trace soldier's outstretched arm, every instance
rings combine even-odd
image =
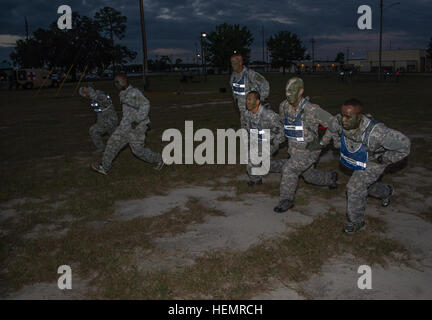
[[[382,156],[383,163],[388,164],[395,163],[403,159],[409,155],[411,143],[408,137],[396,130],[388,128],[386,128],[385,132],[382,133],[381,138],[381,145],[385,148],[385,152]]]
[[[313,115],[315,119],[316,119],[318,123],[326,127],[329,127],[332,120],[333,120],[333,116],[328,112],[321,108],[321,107],[317,105],[316,104],[314,109],[313,107]]]
[[[285,141],[285,137],[284,132],[283,123],[280,117],[275,113],[273,113],[272,116],[271,121],[272,125],[271,130],[271,135],[273,138],[273,144],[278,148],[280,144],[284,142]]]
[[[269,95],[270,90],[270,86],[268,81],[261,75],[259,73],[255,73],[254,77],[254,81],[257,85],[259,89],[259,91],[261,98],[262,101],[266,100]]]
[[[336,148],[340,148],[340,137],[342,130],[342,126],[340,122],[340,115],[339,115],[332,117],[332,118],[329,122],[327,129],[324,135],[321,140],[321,145],[325,146],[330,143],[331,139],[333,139],[333,143],[335,147]]]

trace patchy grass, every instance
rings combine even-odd
[[[57,267],[63,264],[78,264],[76,271],[83,277],[88,277],[97,273],[96,283],[102,283],[106,281],[105,277],[112,277],[111,272],[117,272],[132,263],[133,254],[136,248],[147,249],[152,247],[152,239],[163,236],[172,236],[179,233],[185,232],[188,226],[204,222],[205,216],[223,216],[224,213],[214,208],[208,208],[204,206],[196,198],[191,198],[186,204],[186,211],[175,208],[160,216],[149,218],[137,218],[130,221],[110,221],[106,223],[100,222],[98,228],[92,228],[82,221],[76,221],[71,224],[68,233],[60,239],[50,236],[28,241],[23,239],[18,235],[24,233],[22,228],[4,238],[4,243],[15,243],[13,247],[0,246],[0,257],[5,263],[9,271],[6,276],[10,290],[16,290],[27,284],[48,281],[55,281]],[[16,228],[21,228],[21,222]]]
[[[329,213],[314,220],[311,224],[300,227],[294,232],[278,238],[264,241],[244,252],[222,251],[209,252],[203,257],[197,259],[195,264],[178,272],[165,271],[140,273],[136,266],[130,266],[120,275],[109,277],[101,290],[98,294],[106,298],[137,299],[171,299],[175,298],[190,299],[248,299],[267,288],[268,281],[273,278],[297,282],[305,280],[311,275],[319,271],[324,263],[331,257],[345,253],[351,253],[357,258],[369,264],[387,266],[389,261],[397,261],[404,264],[409,258],[409,252],[398,242],[382,237],[386,227],[380,219],[368,217],[367,222],[367,229],[355,235],[347,235],[341,232],[345,217],[340,214]],[[352,237],[356,237],[356,241],[352,241]]]

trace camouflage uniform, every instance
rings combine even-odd
[[[272,155],[279,149],[279,145],[284,142],[285,139],[283,131],[283,126],[282,122],[280,118],[277,114],[267,107],[260,105],[260,106],[256,114],[254,114],[250,111],[246,109],[244,115],[245,125],[248,132],[252,129],[260,129],[258,130],[269,129],[270,131],[270,144],[271,142],[270,151],[271,160],[270,163],[270,172],[280,173],[282,172],[282,168],[285,163],[288,159],[274,160],[272,159]],[[255,176],[251,174],[252,165],[250,162],[247,167],[248,172],[250,180],[254,182],[260,181],[262,177],[260,176]]]
[[[91,138],[93,142],[96,147],[96,152],[101,152],[105,150],[105,145],[103,139],[104,134],[111,135],[114,131],[118,123],[118,117],[111,99],[107,94],[99,90],[95,90],[91,87],[87,87],[88,97],[92,100],[92,104],[97,103],[100,111],[96,111],[97,117],[97,122],[89,128],[89,133]],[[81,96],[86,97],[84,93],[82,86],[79,91]]]
[[[282,169],[282,179],[280,189],[280,199],[294,201],[296,189],[298,184],[298,180],[301,175],[304,178],[305,182],[320,186],[331,186],[333,181],[331,172],[325,172],[315,169],[315,165],[321,152],[321,146],[319,142],[318,131],[319,124],[321,124],[327,127],[329,122],[332,120],[332,116],[318,106],[307,101],[304,105],[303,113],[300,118],[303,123],[304,141],[302,142],[292,139],[288,139],[289,143],[288,152],[290,156]],[[295,119],[299,112],[298,108],[294,109],[292,105],[285,99],[280,105],[279,115],[281,119]]]
[[[262,102],[269,96],[270,87],[268,82],[262,75],[252,70],[243,65],[243,69],[241,73],[233,72],[230,78],[230,86],[233,91],[233,95],[234,103],[238,108],[240,112],[240,116],[241,128],[245,128],[245,121],[244,116],[246,109],[246,96],[248,92],[253,91],[257,91],[260,95]],[[236,94],[233,88],[233,83],[237,82],[244,77],[244,94]]]
[[[161,154],[156,153],[145,147],[145,135],[147,130],[147,126],[150,121],[149,118],[150,104],[147,98],[142,94],[140,90],[129,85],[128,88],[120,92],[120,101],[122,105],[123,116],[120,124],[108,141],[107,146],[102,159],[102,166],[105,171],[109,171],[114,159],[123,147],[129,144],[134,154],[139,158],[150,163],[160,163],[162,160]]]
[[[350,223],[364,223],[365,215],[367,195],[381,199],[388,198],[391,194],[391,188],[387,185],[378,182],[378,180],[388,165],[399,161],[408,156],[410,149],[410,140],[400,132],[387,127],[382,123],[378,123],[372,129],[366,138],[366,148],[368,155],[365,170],[355,170],[352,175],[347,185],[347,217]],[[362,137],[370,120],[368,116],[363,115],[358,129],[343,131],[347,148],[352,153],[362,145]],[[342,132],[341,116],[340,114],[335,117],[329,128],[333,133],[334,144],[336,148],[340,148],[342,143],[340,139]]]

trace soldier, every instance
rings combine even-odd
[[[231,63],[233,70],[233,72],[230,78],[230,85],[232,89],[234,103],[238,108],[240,112],[240,116],[241,128],[245,128],[244,114],[246,110],[246,94],[251,91],[257,91],[261,97],[261,101],[263,101],[268,97],[270,88],[267,80],[263,76],[256,72],[252,70],[243,65],[243,57],[239,54],[234,54],[231,58]]]
[[[150,104],[147,98],[142,94],[140,90],[130,85],[125,75],[117,75],[114,80],[115,85],[120,91],[120,101],[122,105],[123,116],[120,124],[109,139],[101,164],[92,164],[91,167],[96,172],[106,175],[111,168],[114,159],[123,147],[129,144],[134,154],[139,158],[147,162],[156,164],[154,168],[157,170],[161,170],[164,164],[160,153],[156,153],[145,147],[145,135],[149,121]]]
[[[94,90],[94,88],[88,85],[79,88],[79,94],[84,97],[91,99],[90,103],[92,110],[96,113],[97,117],[97,122],[90,127],[89,132],[91,138],[93,142],[96,147],[96,151],[93,153],[99,153],[105,151],[105,145],[102,137],[106,134],[110,136],[114,131],[118,124],[118,117],[111,99],[109,95],[102,91],[98,90]]]
[[[266,139],[270,138],[270,157],[279,149],[279,145],[284,142],[285,138],[283,132],[283,125],[279,116],[266,106],[261,105],[260,94],[256,91],[250,91],[246,97],[246,109],[244,119],[246,128],[250,133],[251,139],[253,134],[257,135],[258,143]],[[247,167],[250,180],[248,183],[249,187],[262,184],[262,177],[250,174],[253,165],[249,162]],[[284,164],[288,159],[276,160],[270,160],[270,172],[275,172],[280,173]],[[263,129],[270,129],[270,137],[265,136]]]
[[[347,185],[347,212],[348,224],[343,230],[348,233],[356,232],[365,226],[365,208],[368,195],[382,200],[382,206],[387,207],[390,203],[390,197],[393,192],[393,186],[382,184],[378,180],[387,166],[408,156],[410,149],[410,140],[400,132],[387,127],[382,123],[377,122],[369,115],[364,115],[362,103],[357,99],[349,99],[342,105],[341,114],[337,115],[329,128],[333,133],[335,147],[340,149],[340,161],[346,166],[354,171]]]
[[[282,169],[282,179],[280,189],[280,202],[278,206],[274,208],[275,212],[282,213],[293,207],[295,195],[299,177],[302,176],[306,182],[320,186],[327,186],[331,189],[337,188],[337,182],[338,176],[336,172],[325,172],[315,169],[315,165],[319,157],[323,146],[319,139],[318,132],[318,128],[320,124],[327,127],[333,117],[317,105],[310,103],[307,99],[303,98],[304,88],[304,84],[302,79],[297,77],[293,77],[288,82],[286,86],[286,99],[280,105],[279,117],[284,120],[284,132],[289,142],[288,152],[290,156]]]

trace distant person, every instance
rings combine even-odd
[[[97,122],[90,127],[89,132],[91,138],[96,148],[95,153],[99,153],[105,151],[105,145],[103,140],[103,136],[106,135],[110,136],[114,131],[118,124],[118,117],[110,96],[104,92],[99,90],[96,90],[89,85],[79,88],[79,94],[83,97],[88,98],[92,101],[90,103],[91,109],[97,114]]]
[[[95,171],[102,174],[107,175],[112,166],[112,163],[122,148],[129,144],[134,155],[143,160],[150,163],[155,164],[154,169],[161,170],[164,165],[161,154],[154,152],[145,146],[145,140],[147,127],[150,122],[149,116],[150,108],[149,100],[142,94],[140,90],[130,85],[126,75],[122,74],[117,74],[114,79],[114,84],[120,91],[120,100],[122,107],[123,117],[119,125],[109,139],[101,163],[95,163],[90,166]]]
[[[239,54],[234,54],[231,58],[231,63],[233,70],[233,72],[230,78],[230,85],[232,89],[234,102],[240,113],[241,128],[245,128],[244,114],[246,110],[246,96],[249,91],[257,91],[260,95],[262,102],[268,97],[270,89],[268,81],[261,75],[243,65],[243,57]]]
[[[365,226],[365,212],[367,195],[382,199],[382,206],[387,207],[390,203],[390,197],[393,192],[393,186],[377,182],[387,166],[403,159],[410,153],[410,140],[400,132],[389,128],[373,119],[370,115],[364,115],[362,103],[355,99],[349,99],[343,104],[340,115],[335,116],[329,127],[333,134],[334,143],[336,148],[340,148],[340,162],[354,171],[347,185],[347,211],[348,223],[343,230],[348,233],[356,232]]]

